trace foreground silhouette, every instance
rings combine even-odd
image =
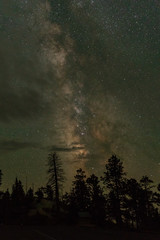
[[[108,229],[121,228],[119,229],[150,230],[159,231],[160,220],[160,216],[158,208],[160,204],[160,183],[157,187],[157,191],[153,191],[155,187],[152,180],[147,176],[143,176],[139,182],[135,178],[128,179],[124,170],[123,163],[116,155],[112,155],[105,165],[103,176],[100,178],[93,174],[87,178],[84,170],[80,169],[77,170],[73,180],[70,192],[66,192],[64,195],[60,195],[60,190],[64,181],[64,173],[61,160],[55,152],[49,154],[48,161],[48,181],[46,185],[38,188],[35,192],[30,188],[25,192],[21,181],[16,178],[10,194],[8,189],[4,192],[0,191],[0,221],[4,224],[42,225],[67,224],[77,224],[81,226],[88,226],[92,227],[97,226],[101,226]],[[0,184],[2,179],[2,173],[0,170]]]

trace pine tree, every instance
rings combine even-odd
[[[93,221],[98,224],[104,224],[105,222],[105,199],[103,195],[103,191],[99,183],[101,182],[95,174],[93,174],[86,180],[88,187],[90,199],[90,205],[89,209],[92,217],[92,221]]]
[[[31,207],[34,200],[34,198],[33,189],[31,188],[30,187],[26,194],[25,199],[26,205],[28,208]]]
[[[86,180],[85,170],[84,172],[81,168],[77,170],[77,174],[74,176],[75,180],[73,182],[73,187],[71,195],[72,195],[72,200],[74,201],[78,211],[84,211],[88,209],[89,205],[90,198],[89,195],[89,190],[86,183],[85,178]]]
[[[127,179],[126,186],[126,196],[125,200],[126,214],[131,222],[131,225],[133,229],[135,225],[137,229],[139,228],[141,221],[140,211],[141,211],[140,207],[141,203],[142,190],[140,185],[137,181],[136,179],[130,178],[132,179]]]
[[[124,196],[124,189],[125,181],[124,177],[126,174],[123,169],[123,165],[121,161],[116,155],[112,155],[108,162],[105,166],[106,170],[104,173],[104,177],[102,177],[103,182],[110,191],[109,193],[109,197],[108,201],[109,201],[110,214],[111,214],[113,218],[115,218],[117,224],[121,224],[122,222],[122,213],[121,208]]]
[[[48,170],[47,172],[49,177],[48,182],[47,184],[51,186],[54,194],[55,196],[56,208],[57,212],[59,212],[60,204],[60,190],[63,186],[64,180],[65,179],[64,175],[64,171],[63,171],[61,159],[59,157],[55,151],[54,153],[50,153],[48,156]]]
[[[142,207],[143,211],[144,219],[146,221],[148,217],[151,217],[153,208],[154,208],[153,203],[153,191],[151,189],[154,187],[153,182],[148,176],[143,176],[140,181],[140,183],[142,190],[142,197],[143,203]]]
[[[25,195],[23,187],[22,182],[16,178],[15,182],[12,187],[12,189],[11,198],[14,205],[18,206],[23,205],[25,197]]]

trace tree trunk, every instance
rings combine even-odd
[[[59,190],[58,183],[57,174],[57,170],[55,161],[54,159],[54,164],[55,178],[55,188],[56,202],[56,209],[58,213],[59,211]]]

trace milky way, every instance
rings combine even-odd
[[[62,159],[68,182],[74,177],[76,168],[82,167],[89,174],[94,172],[100,176],[103,172],[105,163],[111,154],[117,154],[124,162],[125,168],[129,175],[138,178],[142,175],[147,174],[159,182],[159,160],[160,154],[159,147],[160,141],[159,132],[160,128],[159,89],[160,29],[159,30],[160,6],[158,1],[123,1],[59,0],[37,1],[3,0],[0,4],[0,120],[0,133],[1,159],[0,168],[4,173],[3,182],[4,188],[10,186],[17,175],[24,182],[27,175],[30,186],[34,181],[35,187],[46,183],[46,167],[47,155],[50,150],[57,152]]]

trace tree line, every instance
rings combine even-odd
[[[65,176],[61,160],[55,151],[54,153],[49,153],[47,167],[48,181],[46,185],[37,189],[35,193],[31,187],[25,192],[22,182],[16,178],[11,191],[8,190],[0,192],[0,221],[4,223],[35,223],[57,222],[78,223],[82,214],[88,216],[88,220],[90,223],[104,226],[122,226],[134,229],[152,228],[158,229],[160,222],[160,215],[159,211],[160,201],[160,183],[158,186],[154,185],[153,180],[146,176],[142,176],[139,182],[133,178],[127,178],[127,174],[124,170],[123,163],[116,155],[112,155],[105,164],[103,176],[99,177],[94,174],[87,177],[84,170],[80,168],[77,170],[71,185],[71,190],[62,195],[60,190],[61,190],[65,181]],[[41,214],[38,209],[42,204],[42,209],[46,214]],[[2,171],[0,171],[0,185],[2,182]],[[46,208],[48,201],[50,204],[50,208]],[[30,214],[34,211],[34,214]]]

